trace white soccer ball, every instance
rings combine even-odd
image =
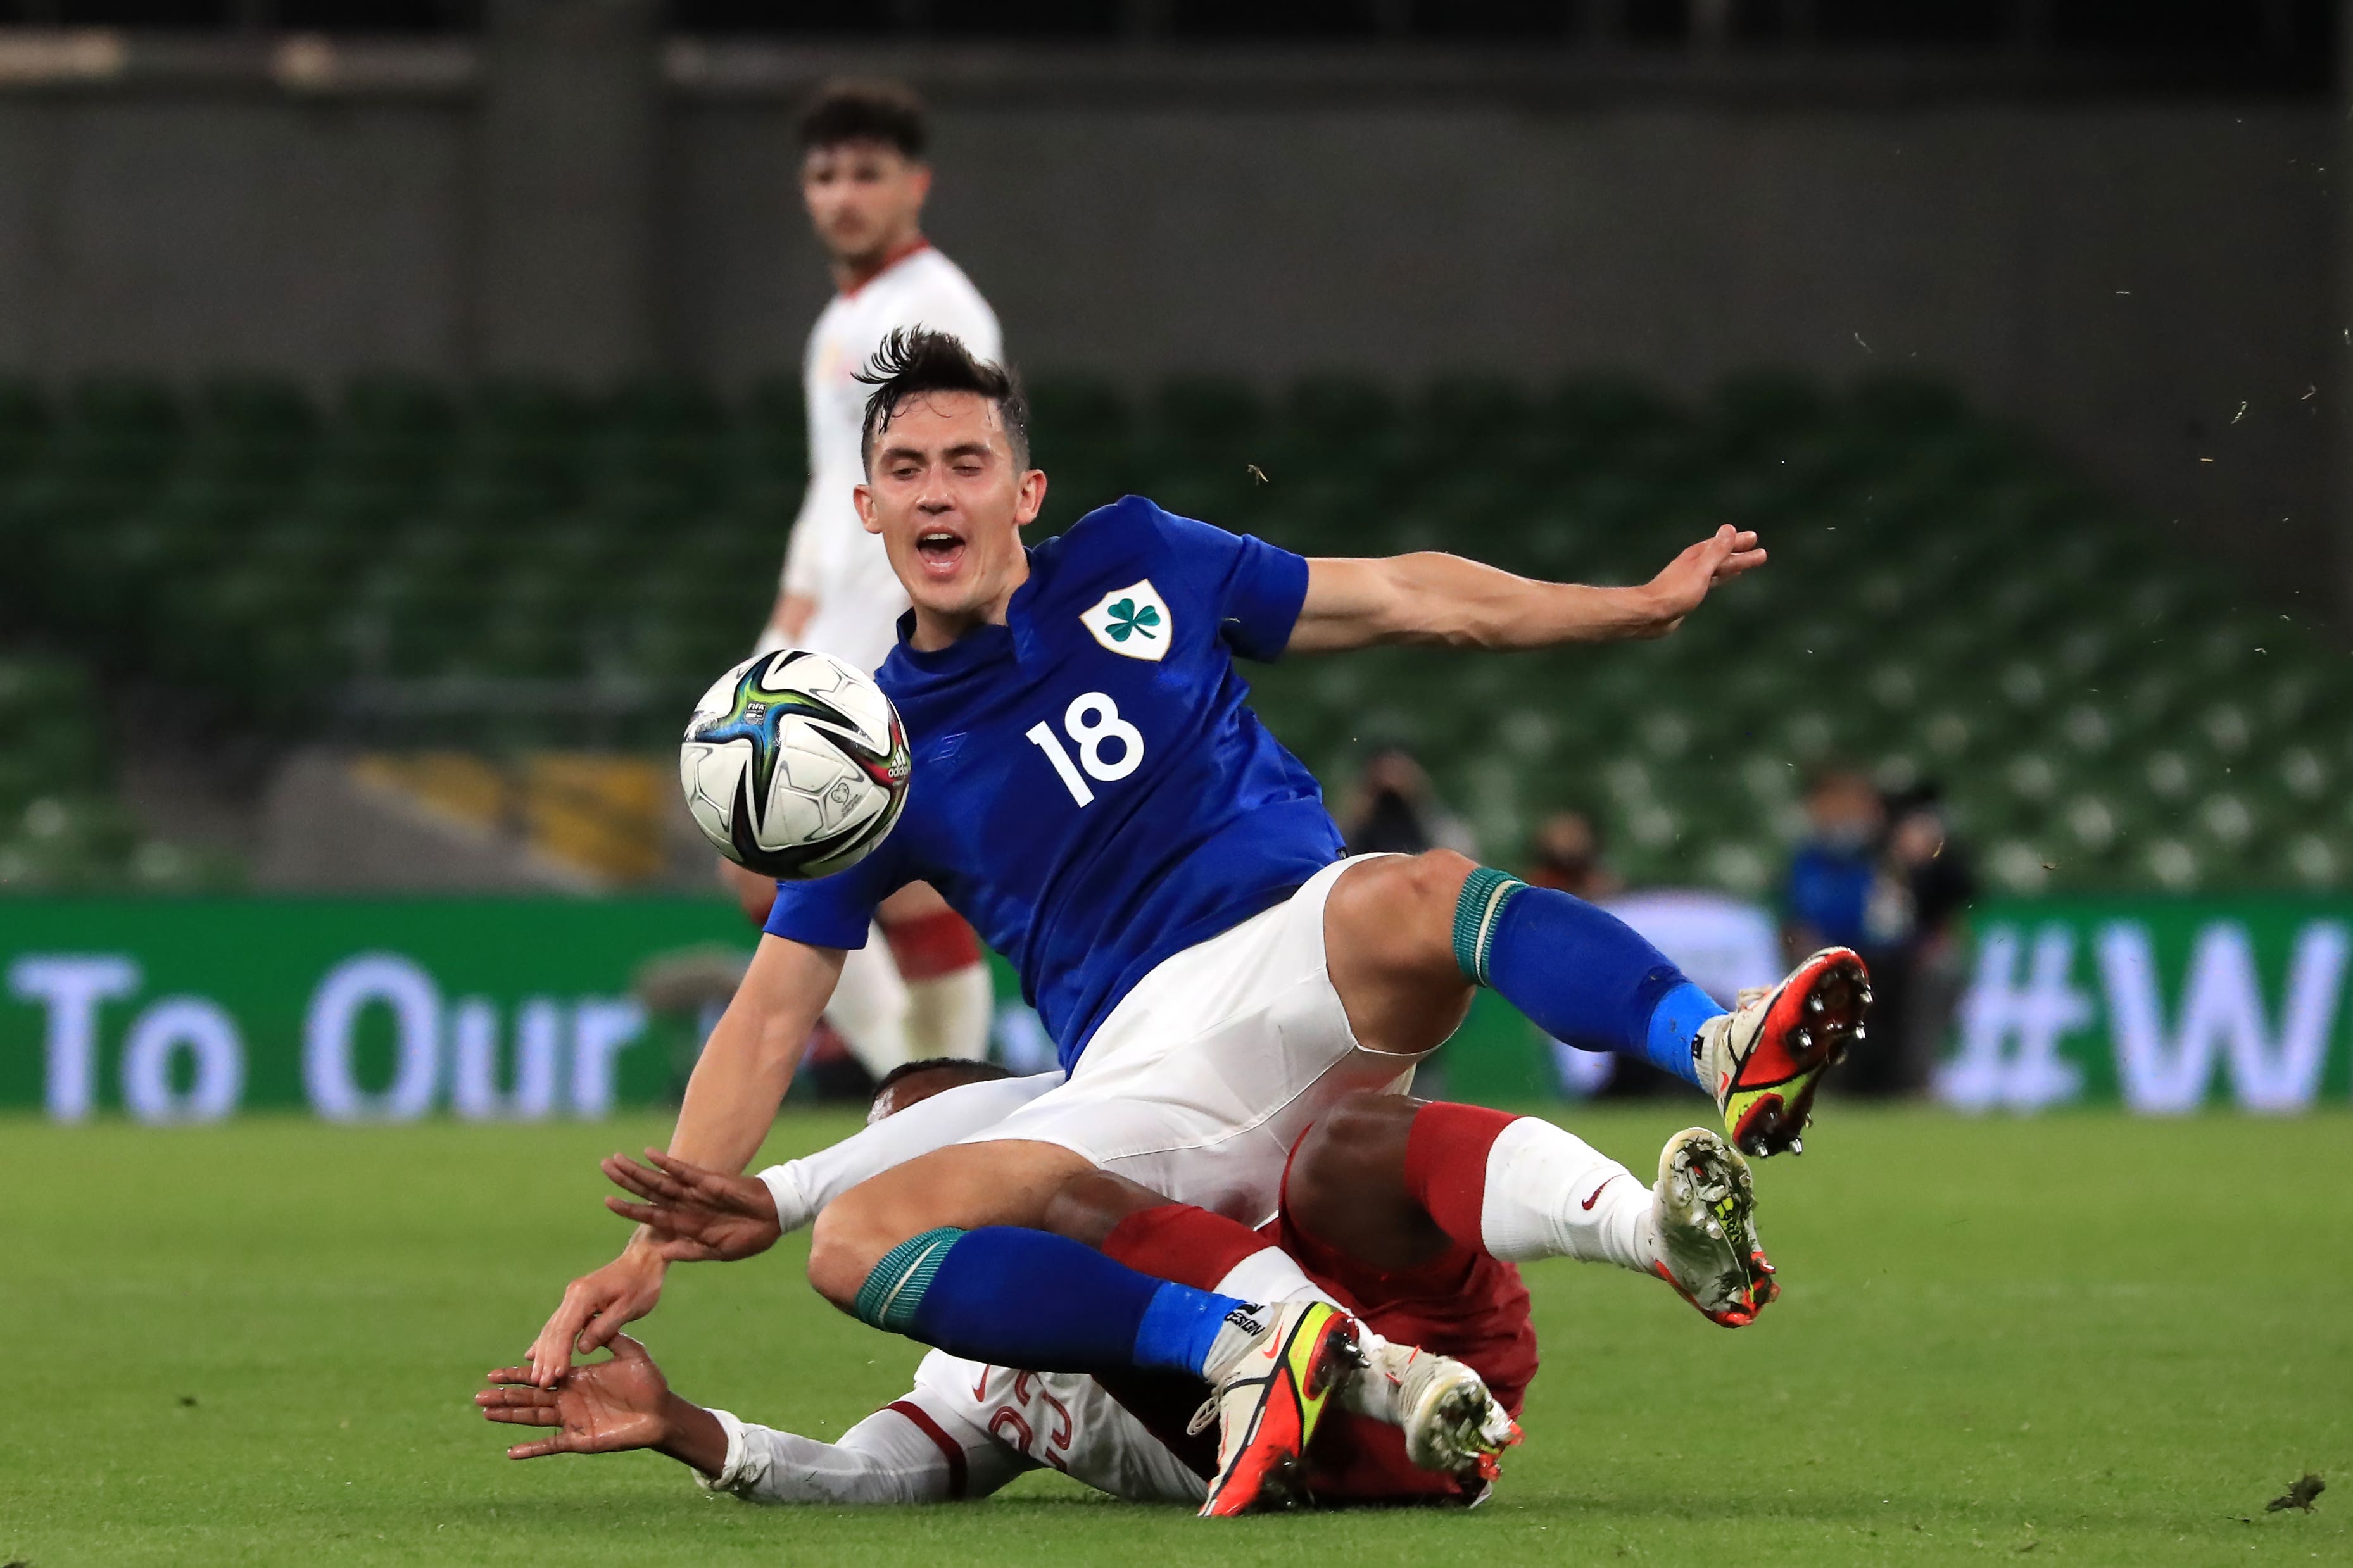
[[[911,770],[910,751],[896,710],[871,678],[824,654],[789,649],[753,657],[716,681],[702,698],[685,731],[681,752],[681,777],[688,808],[700,830],[721,853],[754,872],[786,879],[820,879],[864,858],[889,834],[903,808]]]

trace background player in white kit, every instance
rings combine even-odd
[[[1002,359],[1001,331],[991,309],[965,274],[923,237],[919,219],[931,183],[924,115],[919,99],[899,83],[851,81],[827,86],[801,121],[803,195],[817,236],[827,250],[837,291],[810,332],[803,364],[810,480],[790,536],[778,596],[757,648],[804,647],[827,653],[871,672],[896,644],[896,622],[909,604],[880,539],[860,526],[851,491],[864,478],[860,441],[868,386],[854,378],[891,331],[921,325],[954,333],[989,361]],[[877,910],[881,940],[851,952],[825,1017],[875,1077],[913,1058],[986,1056],[993,992],[981,948],[970,927],[926,885],[912,886]],[[751,920],[765,921],[776,883],[723,861],[721,869]]]

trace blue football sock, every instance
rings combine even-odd
[[[1725,1012],[1656,948],[1615,916],[1568,894],[1531,887],[1499,871],[1481,867],[1465,881],[1452,929],[1455,955],[1464,977],[1496,990],[1552,1037],[1578,1048],[1637,1057],[1694,1084],[1700,1083],[1691,1044],[1701,1024]]]
[[[994,1226],[966,1232],[944,1227],[917,1236],[884,1255],[860,1290],[853,1310],[861,1320],[970,1360],[1042,1372],[1079,1372],[1131,1367],[1202,1373],[1220,1328],[1245,1302],[1143,1275],[1076,1241],[1036,1230]]]
[[[1678,983],[1661,998],[1651,1015],[1643,1038],[1643,1057],[1660,1068],[1713,1092],[1714,1086],[1703,1080],[1694,1058],[1694,1040],[1703,1024],[1726,1012],[1713,997],[1687,979],[1682,979],[1678,971]]]

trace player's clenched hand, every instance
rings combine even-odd
[[[1645,592],[1651,600],[1658,624],[1652,635],[1666,635],[1704,601],[1711,586],[1762,565],[1767,558],[1755,533],[1725,524],[1714,535],[1685,549],[1647,585]]]
[[[622,1327],[649,1313],[659,1301],[667,1264],[648,1237],[635,1237],[616,1260],[571,1282],[559,1306],[540,1332],[530,1352],[530,1382],[549,1389],[569,1369],[575,1350],[585,1354],[611,1342]]]
[[[490,1422],[556,1428],[551,1436],[510,1447],[509,1458],[522,1459],[554,1454],[610,1452],[659,1447],[669,1435],[665,1415],[668,1384],[641,1344],[627,1335],[614,1336],[612,1361],[571,1368],[550,1388],[536,1387],[529,1368],[507,1367],[490,1372],[488,1381],[500,1385],[476,1394],[473,1401]]]
[[[767,1186],[756,1178],[712,1171],[649,1147],[643,1166],[616,1153],[602,1162],[602,1170],[617,1184],[648,1201],[638,1204],[608,1195],[604,1201],[611,1211],[644,1225],[658,1253],[668,1261],[732,1261],[754,1256],[774,1245],[782,1233],[775,1201]]]

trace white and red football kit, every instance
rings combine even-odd
[[[896,641],[896,622],[910,604],[879,538],[864,531],[851,492],[864,478],[861,445],[865,405],[873,388],[856,378],[892,331],[924,327],[953,333],[981,359],[997,362],[1003,352],[998,322],[978,290],[954,263],[920,237],[858,289],[837,294],[818,319],[806,345],[803,368],[809,482],[790,534],[782,575],[784,590],[815,603],[797,646],[832,655],[866,672],[878,668]],[[985,1056],[992,995],[977,941],[963,920],[945,910],[898,928],[875,927],[866,946],[849,951],[826,1016],[861,1064],[878,1078],[917,1054]],[[783,646],[773,626],[763,633],[756,652]]]
[[[985,1497],[1029,1470],[1049,1467],[1124,1500],[1199,1503],[1215,1466],[1215,1433],[1186,1430],[1205,1390],[1198,1380],[1166,1373],[1037,1373],[981,1365],[933,1351],[922,1361],[912,1389],[828,1445],[718,1414],[730,1436],[726,1468],[705,1486],[758,1501],[931,1502]],[[1305,1279],[1380,1336],[1465,1362],[1515,1418],[1538,1365],[1527,1293],[1514,1265],[1464,1241],[1409,1271],[1377,1270],[1303,1229],[1289,1209],[1287,1175],[1282,1209],[1254,1233],[1183,1205],[1146,1210],[1124,1220],[1103,1244],[1107,1254],[1186,1284],[1254,1300],[1277,1299]],[[921,1101],[821,1152],[761,1172],[787,1232],[806,1226],[841,1191],[914,1153],[955,1139],[966,1125],[1007,1114],[1059,1085],[1061,1074],[963,1085]],[[1323,1503],[1475,1501],[1484,1483],[1413,1467],[1398,1426],[1363,1415],[1334,1411],[1319,1430],[1306,1481]],[[1424,1178],[1434,1200],[1466,1234],[1478,1236],[1489,1155],[1514,1119],[1471,1107],[1429,1107],[1458,1123],[1445,1153],[1461,1173],[1451,1187],[1440,1172]]]
[[[920,238],[857,289],[835,295],[813,327],[803,357],[809,483],[791,532],[781,581],[786,591],[815,600],[816,610],[798,645],[831,655],[871,673],[896,643],[896,623],[910,603],[878,537],[864,531],[851,492],[864,479],[861,442],[866,403],[874,388],[856,378],[892,331],[922,327],[954,333],[979,359],[997,363],[1003,353],[999,325],[989,306],[965,275],[940,252]]]
[[[725,1468],[704,1486],[762,1502],[906,1503],[986,1498],[1028,1470],[1051,1468],[1116,1498],[1198,1505],[1206,1494],[1206,1481],[1092,1378],[1073,1373],[1042,1374],[982,1365],[933,1351],[918,1365],[913,1387],[829,1444],[743,1422],[725,1411],[714,1411],[729,1436]]]

